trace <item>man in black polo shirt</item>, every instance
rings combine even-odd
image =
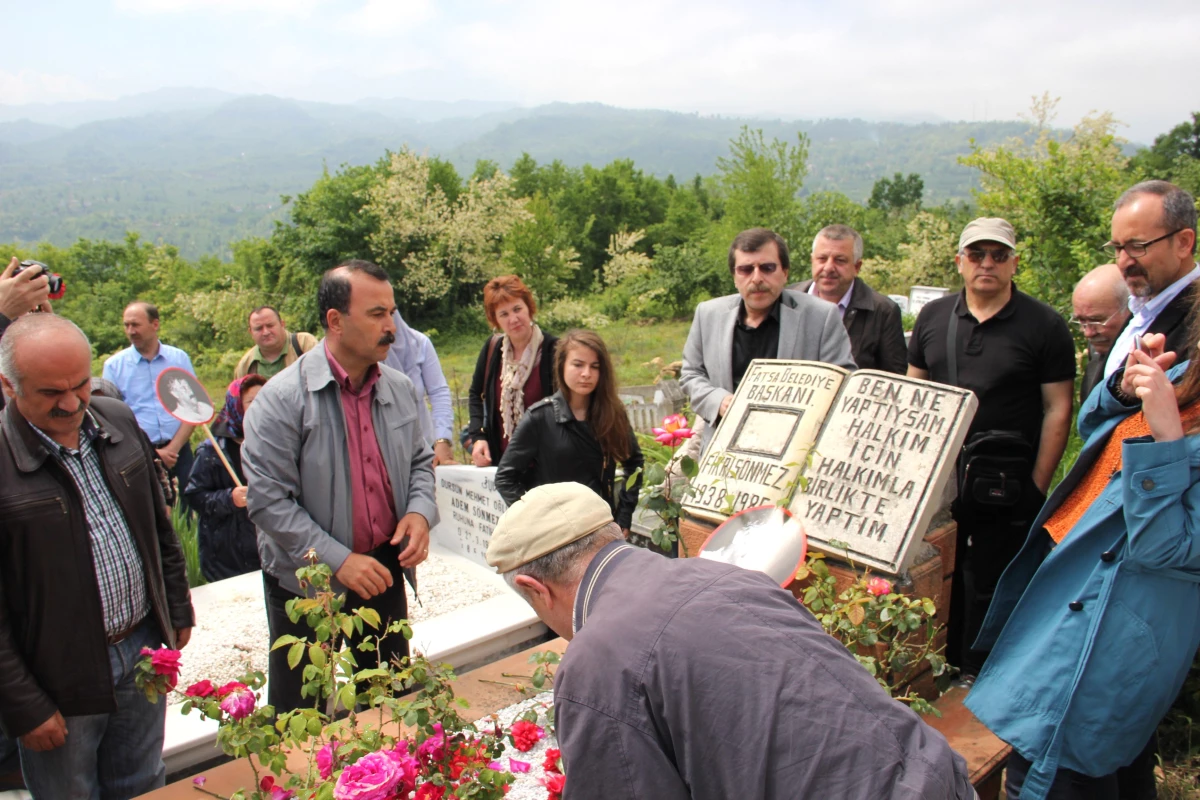
[[[1064,320],[1053,308],[1017,290],[1012,280],[1018,265],[1013,227],[1001,218],[978,218],[967,225],[961,235],[955,262],[964,282],[964,291],[930,302],[922,308],[910,339],[907,375],[971,389],[980,403],[967,438],[984,431],[1016,431],[1035,452],[1031,475],[1025,476],[1021,502],[1009,510],[991,508],[986,514],[974,513],[960,501],[953,508],[959,528],[946,657],[969,675],[977,674],[985,654],[970,650],[988,607],[996,582],[1024,541],[1028,526],[1041,506],[1068,439],[1076,364],[1073,340]],[[952,321],[954,325],[956,379],[952,379],[948,345]]]

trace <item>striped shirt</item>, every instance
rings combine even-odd
[[[31,425],[49,452],[74,481],[83,503],[99,590],[106,633],[111,636],[126,632],[150,613],[143,562],[123,513],[104,477],[102,464],[93,443],[100,431],[89,410],[85,416],[80,432],[80,447],[76,451],[61,445],[35,426]]]

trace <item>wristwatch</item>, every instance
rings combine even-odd
[[[435,440],[434,445],[435,446],[441,443],[445,443],[453,449],[453,442],[448,438],[443,437]]]

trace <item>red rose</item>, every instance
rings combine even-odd
[[[217,695],[217,690],[210,680],[205,679],[193,684],[186,689],[185,694],[191,697],[205,698]]]
[[[561,751],[556,748],[549,748],[546,752],[543,766],[543,770],[548,773],[562,774],[562,771],[559,765],[559,761],[561,757]]]
[[[510,729],[510,737],[515,748],[522,752],[527,752],[535,746],[537,741],[544,737],[544,730],[532,722],[520,720],[513,723]]]

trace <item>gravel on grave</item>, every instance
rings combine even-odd
[[[199,680],[208,679],[218,686],[237,679],[248,671],[259,670],[266,672],[269,647],[266,615],[262,597],[258,595],[236,597],[197,604],[197,625],[193,628],[191,641],[182,653],[179,686],[186,687]],[[420,604],[414,599],[411,587],[407,585],[409,622],[420,622],[480,602],[503,592],[503,588],[479,581],[456,567],[447,559],[431,554],[417,569]]]
[[[530,764],[530,770],[526,773],[514,773],[515,779],[505,800],[546,800],[548,792],[538,781],[546,775],[542,767],[547,750],[558,745],[556,738],[547,729],[545,735],[530,751],[522,753],[505,740],[506,749],[499,760],[507,770],[510,758]],[[539,713],[538,725],[545,729],[545,711],[553,705],[553,693],[548,691],[498,711],[495,715],[506,730],[516,718],[532,707]],[[474,723],[481,732],[492,728],[492,714]]]

